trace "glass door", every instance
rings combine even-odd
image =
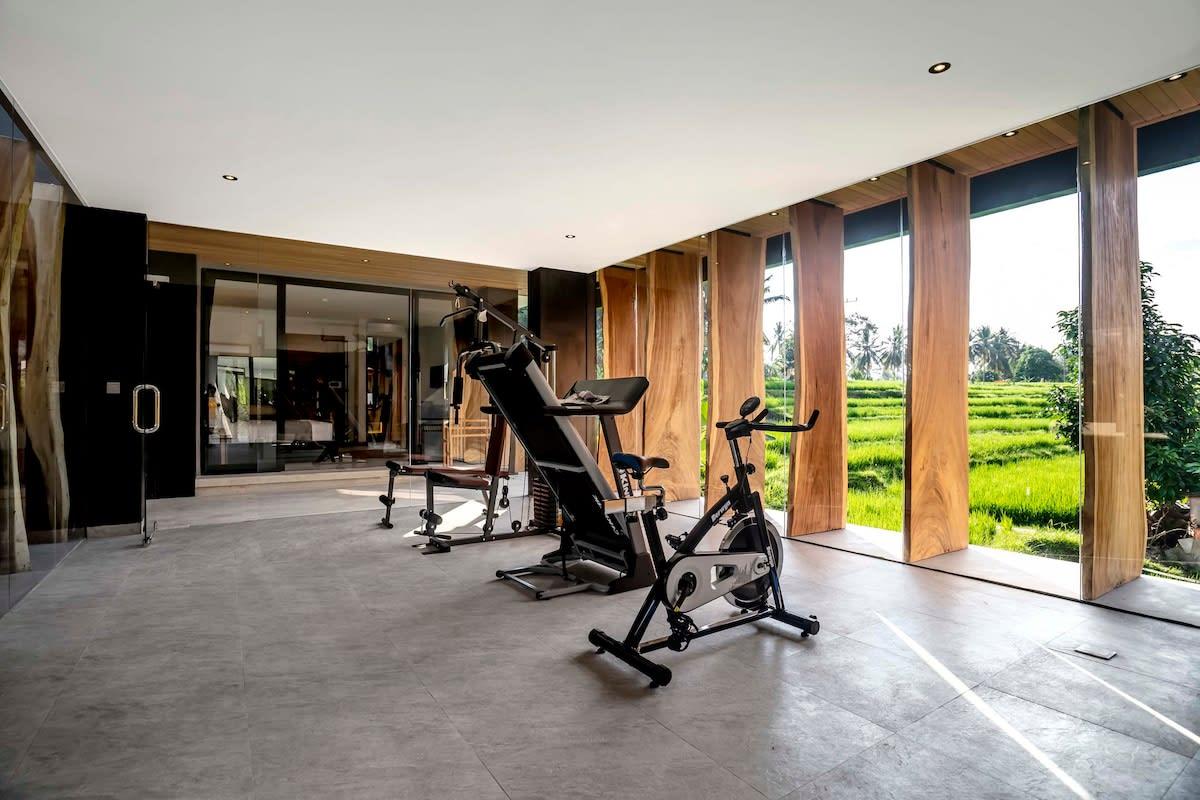
[[[149,439],[160,431],[162,419],[162,393],[160,388],[153,380],[153,362],[150,345],[154,332],[154,317],[152,311],[162,292],[163,276],[148,274],[143,285],[143,326],[144,336],[141,365],[141,378],[131,391],[131,421],[134,431],[139,434],[140,459],[142,467],[140,479],[141,541],[143,546],[150,545],[157,527],[157,522],[151,518],[148,500],[151,471],[148,458],[151,445]]]
[[[453,326],[441,327],[441,318],[454,310],[454,296],[443,293],[418,291],[413,293],[412,338],[413,345],[411,379],[411,418],[415,423],[412,427],[411,461],[415,464],[430,463],[447,463],[451,462],[448,422],[450,418],[450,384],[456,364],[456,352]]]
[[[78,542],[69,536],[70,493],[68,485],[61,406],[60,353],[62,242],[67,193],[34,144],[0,102],[0,615],[14,605]]]

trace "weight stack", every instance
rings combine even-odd
[[[532,460],[528,460],[528,489],[529,495],[532,499],[532,513],[531,526],[544,530],[554,530],[560,526],[559,510],[555,496],[537,468],[532,464]]]

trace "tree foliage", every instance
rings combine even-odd
[[[1041,381],[1058,382],[1065,379],[1065,370],[1063,364],[1049,351],[1041,347],[1028,346],[1023,349],[1013,364],[1013,379],[1020,381]]]
[[[1003,327],[995,331],[989,326],[983,325],[971,332],[968,352],[970,358],[976,369],[975,380],[992,380],[1011,379],[1013,375],[1013,362],[1022,350],[1022,345]]]
[[[1189,493],[1200,489],[1200,338],[1184,332],[1180,325],[1165,320],[1158,309],[1152,284],[1155,273],[1151,263],[1140,262],[1143,351],[1143,385],[1146,431],[1156,435],[1147,438],[1145,463],[1147,500],[1156,509],[1178,502]],[[1079,354],[1079,312],[1078,308],[1059,312],[1057,327],[1063,342],[1059,349],[1070,384],[1053,389],[1050,404],[1056,420],[1056,431],[1075,447],[1079,447],[1082,400],[1079,383],[1081,365]]]
[[[850,314],[845,321],[848,365],[851,377],[855,379],[869,378],[874,368],[880,364],[880,345],[877,338],[878,326],[862,314]]]

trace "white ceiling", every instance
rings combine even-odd
[[[1193,0],[992,0],[867,0],[851,3],[613,0],[586,3],[561,0],[358,2],[112,0],[42,3],[0,0],[0,78],[88,204],[147,212],[155,220],[524,268],[543,266],[591,270],[1122,91],[1200,62],[1200,4]],[[954,62],[951,72],[934,77],[925,69],[939,59]]]

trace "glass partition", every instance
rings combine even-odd
[[[413,292],[414,303],[412,331],[413,340],[412,377],[412,405],[411,418],[415,421],[413,434],[412,463],[441,463],[451,459],[450,442],[447,438],[447,423],[451,418],[451,387],[457,360],[457,353],[454,328],[440,326],[440,320],[455,309],[454,297],[440,293],[426,292]]]
[[[764,404],[768,411],[768,421],[790,423],[794,414],[796,379],[794,270],[789,246],[785,245],[791,234],[783,234],[778,248],[768,245],[768,263],[765,273],[762,341],[765,391]],[[765,472],[763,499],[765,507],[783,510],[787,506],[790,460],[791,434],[766,434],[763,468]],[[778,259],[770,258],[777,251]]]
[[[1200,622],[1200,552],[1195,533],[1200,524],[1200,304],[1200,232],[1196,229],[1200,214],[1200,152],[1195,152],[1194,162],[1143,175],[1138,180],[1138,218],[1143,300],[1143,331],[1146,435],[1145,464],[1148,517],[1145,575],[1196,584],[1197,595],[1187,621]]]
[[[277,458],[290,469],[348,465],[404,456],[407,450],[406,382],[409,298],[403,290],[360,290],[325,284],[288,282],[283,290],[279,419],[274,431],[278,441]]]
[[[201,469],[203,474],[335,469],[408,458],[411,442],[437,451],[436,460],[441,461],[441,430],[446,404],[413,392],[444,396],[446,344],[454,336],[437,326],[451,302],[446,294],[428,293],[423,324],[413,325],[409,290],[307,281],[225,269],[203,269],[201,309],[202,338]],[[423,438],[420,417],[429,414],[438,433]],[[429,376],[415,376],[422,354],[432,366]],[[423,335],[437,346],[414,350],[410,343]]]
[[[847,457],[849,489],[847,519],[850,524],[896,532],[902,531],[903,511],[904,422],[909,278],[905,208],[902,200],[847,216],[844,262],[848,445]]]
[[[970,543],[1074,563],[1061,568],[1016,561],[1010,579],[1021,583],[1041,573],[1035,587],[1069,593],[1077,584],[1080,543],[1081,457],[1076,432],[1077,405],[1072,401],[1078,386],[1078,344],[1069,325],[1079,303],[1079,206],[1069,159],[1046,160],[1042,172],[1063,171],[1064,187],[1051,198],[1026,190],[1027,203],[995,210],[986,205],[991,192],[986,182],[1006,180],[1015,192],[1028,189],[1013,174],[977,177],[972,186],[979,210],[971,222],[968,422],[970,457]]]
[[[206,473],[269,471],[282,468],[275,456],[279,396],[278,389],[277,286],[272,282],[262,283],[256,274],[207,270],[202,279],[203,382],[201,414],[202,470]]]
[[[78,403],[69,409],[70,420],[64,425],[64,399],[82,395],[79,391],[64,397],[59,360],[73,355],[60,353],[61,299],[63,228],[67,205],[78,201],[6,100],[0,94],[0,293],[4,310],[0,318],[0,615],[24,597],[78,542],[83,534],[83,502],[77,499],[72,514],[72,493],[66,465],[66,437],[78,435],[84,410]]]

